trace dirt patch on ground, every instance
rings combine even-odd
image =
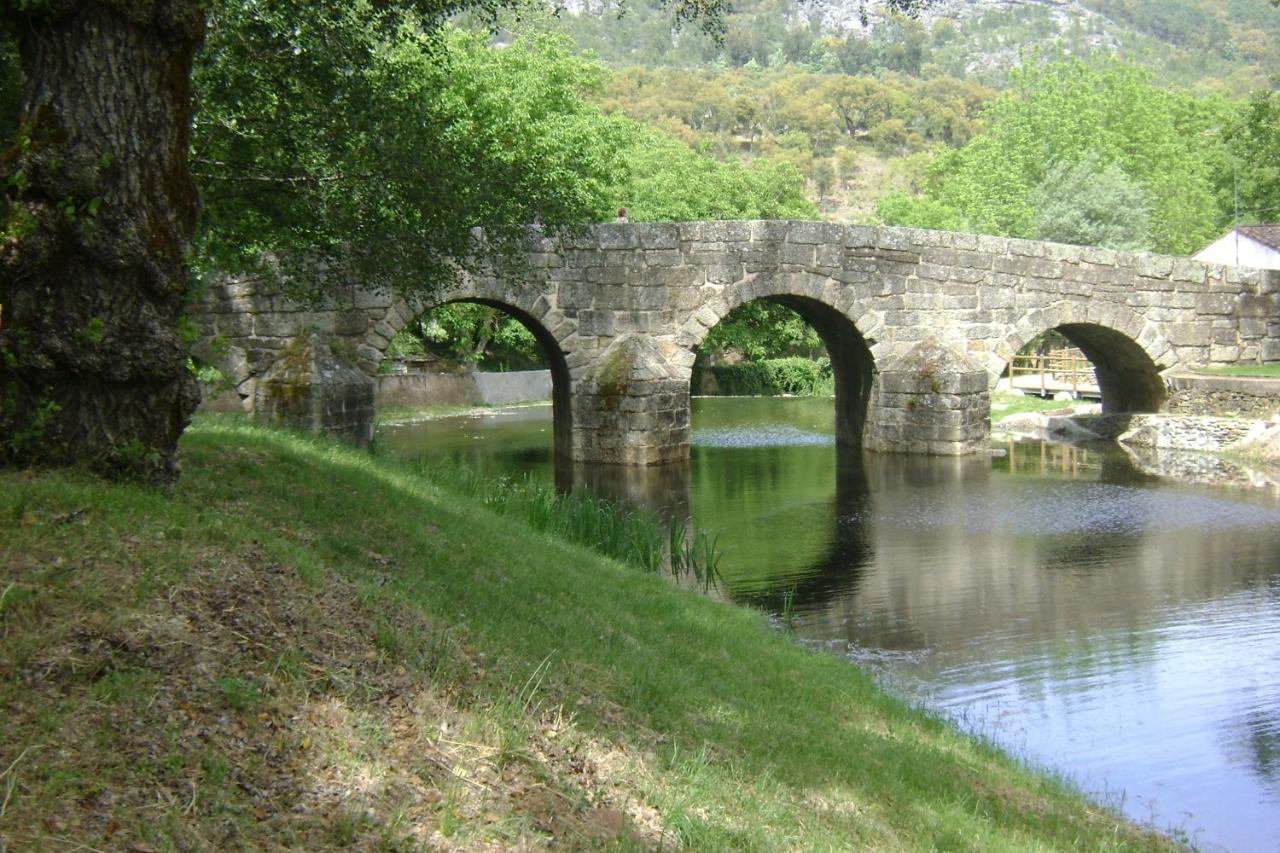
[[[434,629],[421,614],[333,576],[309,585],[293,570],[252,551],[238,556],[206,553],[179,580],[151,588],[146,578],[145,544],[123,538],[120,553],[141,560],[99,563],[68,585],[49,584],[53,563],[30,554],[10,590],[0,667],[0,717],[6,721],[0,744],[0,849],[71,845],[115,850],[332,849],[499,849],[544,847],[657,846],[662,823],[616,776],[631,758],[584,736],[557,708],[541,707],[530,694],[495,698],[473,688],[484,680],[484,665],[460,637]],[[24,604],[15,606],[14,589],[23,589]]]

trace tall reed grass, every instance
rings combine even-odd
[[[693,530],[680,521],[665,522],[653,511],[627,507],[612,501],[580,492],[562,493],[527,476],[520,478],[483,476],[461,465],[432,463],[419,459],[413,464],[423,477],[445,491],[473,499],[497,514],[519,517],[535,529],[589,548],[647,572],[669,571],[677,578],[693,577],[706,591],[720,581],[718,539],[701,529]]]
[[[497,514],[519,517],[535,529],[593,549],[625,564],[655,573],[665,567],[663,522],[655,513],[625,507],[608,500],[577,492],[561,493],[530,478],[486,477],[462,466],[419,462],[415,465],[425,478],[444,490],[474,499]]]

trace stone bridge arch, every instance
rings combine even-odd
[[[762,275],[748,277],[727,286],[682,326],[678,336],[678,343],[688,354],[687,382],[692,381],[691,368],[694,354],[711,330],[737,308],[755,301],[768,301],[790,309],[800,316],[820,337],[831,361],[835,393],[835,424],[837,444],[844,446],[861,446],[877,369],[873,344],[877,321],[872,314],[859,311],[855,292],[824,276],[806,273],[786,275]]]
[[[412,320],[433,309],[447,304],[464,303],[478,304],[496,308],[519,322],[534,336],[546,360],[551,377],[552,393],[554,448],[557,455],[569,459],[573,446],[572,377],[568,362],[571,352],[570,329],[561,312],[555,311],[545,294],[533,288],[503,288],[492,280],[485,280],[477,286],[469,282],[467,286],[453,289],[431,299],[406,299],[400,296],[392,302],[383,321],[365,334],[364,347],[376,351],[380,360],[394,336],[406,327]]]
[[[1143,318],[1123,305],[1080,300],[1062,300],[1028,312],[994,348],[990,373],[993,384],[1016,354],[1039,335],[1055,329],[1082,351],[1094,366],[1101,392],[1104,412],[1158,412],[1168,394],[1162,373],[1179,362],[1176,351],[1155,322]]]

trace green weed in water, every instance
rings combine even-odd
[[[792,587],[784,592],[780,617],[782,625],[786,631],[790,632],[794,631],[795,623],[795,604],[796,588]]]
[[[718,542],[718,534],[711,536],[704,528],[692,533],[683,523],[673,521],[669,528],[669,542],[670,564],[672,574],[678,578],[691,576],[705,591],[717,585],[721,578],[718,566],[721,556],[717,548]]]
[[[661,522],[652,512],[624,507],[607,500],[576,492],[564,494],[529,478],[515,479],[507,477],[487,478],[459,466],[420,463],[416,467],[430,481],[443,490],[474,499],[493,512],[520,518],[536,530],[592,548],[600,553],[646,571],[658,572],[663,565]]]

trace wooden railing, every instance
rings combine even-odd
[[[1009,366],[1010,385],[1025,391],[1038,389],[1042,397],[1055,392],[1069,390],[1073,395],[1099,393],[1098,382],[1094,368],[1090,361],[1077,349],[1064,349],[1041,354],[1020,354],[1015,356]],[[1034,381],[1026,382],[1025,377],[1031,377]],[[1025,378],[1023,382],[1018,381],[1020,376]]]

